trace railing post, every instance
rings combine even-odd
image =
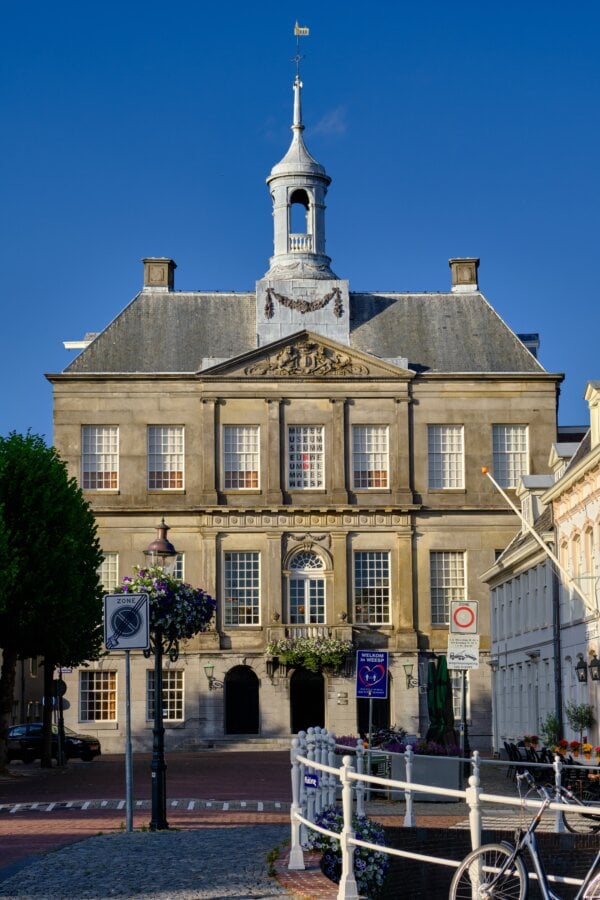
[[[405,789],[405,808],[404,827],[414,827],[416,823],[413,808],[413,791],[409,789]],[[413,750],[411,745],[408,745],[404,753],[405,769],[405,781],[410,784],[412,780]]]
[[[562,770],[562,762],[559,754],[555,754],[553,765],[555,788],[555,799],[557,802],[561,802]],[[561,810],[555,810],[555,831],[558,833],[564,832],[565,828],[563,816]]]
[[[356,783],[355,792],[356,790],[356,814],[359,816],[365,816],[365,807],[364,803],[365,799],[365,782],[361,780]],[[357,774],[364,775],[364,764],[365,750],[363,740],[357,740],[356,749],[356,768]]]
[[[351,762],[351,757],[344,755],[340,772],[342,785],[343,829],[340,835],[340,842],[342,866],[338,895],[338,900],[358,900],[359,896],[353,867],[354,847],[349,841],[355,837],[352,827],[352,785],[348,772],[352,771]]]
[[[315,820],[315,789],[308,787],[306,794],[306,817],[312,824]],[[307,748],[306,757],[312,762],[315,758],[315,735],[313,727],[309,727],[307,731]],[[314,769],[309,765],[309,774],[314,774]]]
[[[326,808],[328,799],[329,789],[329,774],[325,772],[320,772],[320,809],[321,811]],[[322,729],[321,736],[321,745],[320,760],[321,764],[328,765],[329,741],[329,735],[327,729]]]
[[[291,845],[288,865],[288,869],[305,869],[300,833],[300,824],[295,816],[300,812],[300,765],[297,758],[299,754],[300,741],[296,738],[292,739],[291,756],[291,760],[292,802],[290,810],[291,830]]]
[[[336,764],[335,753],[335,748],[336,740],[335,735],[329,733],[328,740],[328,765],[334,769]],[[337,777],[336,775],[330,774],[328,784],[328,806],[335,804],[336,797]]]
[[[479,756],[478,751],[474,751],[472,759],[473,771],[468,780],[469,786],[465,791],[466,797],[466,801],[469,807],[469,816],[471,839],[472,850],[477,849],[481,844],[482,811],[479,797],[480,793],[479,764]]]
[[[299,768],[300,788],[300,809],[304,817],[306,817],[307,803],[307,790],[304,777],[305,775],[306,767],[304,763],[301,763]],[[298,751],[301,756],[306,756],[307,752],[307,736],[305,731],[301,730],[297,735],[299,743]],[[300,837],[302,846],[306,848],[308,835],[306,826],[302,823],[300,831]]]
[[[318,786],[314,792],[315,796],[315,817],[323,810],[323,778],[326,774],[316,769],[316,774],[318,778]],[[314,730],[315,734],[315,753],[314,757],[315,761],[319,763],[323,762],[322,756],[325,730],[317,726]]]

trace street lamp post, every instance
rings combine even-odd
[[[166,650],[173,661],[178,657],[177,648],[171,644],[168,648],[164,647],[164,635],[162,627],[156,625],[151,634],[151,648],[145,654],[154,653],[154,707],[153,748],[151,764],[151,807],[152,813],[149,827],[151,831],[165,830],[169,828],[166,816],[166,768],[164,749],[163,699],[163,679],[162,674],[163,654]],[[163,518],[157,527],[157,537],[144,552],[150,566],[159,565],[166,568],[169,563],[173,563],[178,553],[167,538],[168,527]]]

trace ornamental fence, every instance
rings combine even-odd
[[[335,736],[324,729],[316,727],[301,732],[292,740],[291,757],[292,802],[290,811],[291,825],[291,844],[288,867],[292,871],[305,869],[304,852],[309,849],[309,832],[314,831],[339,841],[341,850],[341,874],[337,900],[360,900],[353,869],[354,847],[361,847],[395,856],[458,869],[460,861],[437,856],[432,856],[370,843],[356,838],[352,825],[353,815],[365,816],[365,804],[371,792],[382,791],[388,795],[404,795],[405,809],[403,824],[406,828],[415,827],[414,797],[424,794],[442,799],[466,802],[472,850],[482,845],[482,804],[492,804],[515,807],[536,811],[541,805],[541,801],[481,791],[480,775],[482,766],[501,766],[505,769],[511,761],[482,759],[477,750],[468,758],[415,755],[410,745],[401,755],[380,749],[368,750],[359,739],[355,747],[337,744]],[[450,788],[413,780],[415,759],[425,759],[439,763],[451,759],[470,772],[467,789]],[[334,833],[316,824],[316,818],[325,808],[334,804],[341,797],[343,827],[341,833]],[[380,766],[382,756],[387,760],[396,757],[403,757],[405,780],[389,778],[390,765],[385,765],[386,775],[370,773]],[[581,814],[581,807],[553,801],[548,808],[555,813],[554,832],[565,831],[562,812]],[[557,754],[552,765],[555,789],[560,789],[564,765]],[[581,879],[549,874],[549,882],[579,886],[583,883]],[[524,761],[523,768],[549,770],[548,764]]]

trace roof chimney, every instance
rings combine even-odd
[[[479,291],[477,276],[477,272],[480,260],[477,258],[450,258],[449,263],[452,274],[452,292],[457,292],[472,293]]]
[[[172,259],[166,258],[143,258],[144,270],[144,280],[143,289],[146,291],[174,291],[174,272],[176,268],[176,264]]]

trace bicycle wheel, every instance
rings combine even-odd
[[[593,880],[588,886],[585,891],[584,895],[584,900],[600,900],[600,875],[597,875]]]
[[[573,812],[562,811],[562,820],[567,830],[573,833],[590,834],[600,831],[600,804],[598,803],[596,794],[583,793],[581,800],[576,800],[573,802],[574,810]],[[588,806],[594,809],[594,814],[584,814],[577,812],[583,806]]]
[[[499,870],[505,865],[512,855],[512,850],[500,844],[489,844],[476,849],[464,859],[454,875],[449,892],[449,900],[502,900],[524,900],[527,893],[527,874],[520,857],[515,858],[505,872],[499,875]]]

